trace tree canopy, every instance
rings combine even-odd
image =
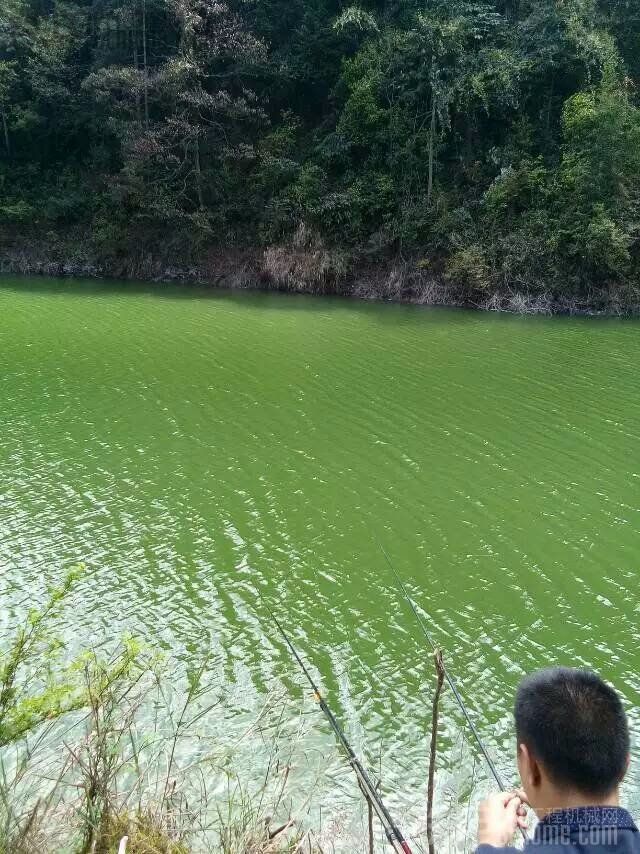
[[[640,220],[640,10],[630,0],[364,0],[358,6],[327,0],[3,0],[0,19],[0,225],[29,235],[85,226],[98,253],[126,252],[128,247],[159,242],[193,254],[208,246],[268,246],[286,243],[303,227],[315,240],[369,264],[399,255],[412,257],[451,280],[466,282],[482,292],[502,286],[579,293],[595,285],[632,289],[639,273],[638,232]]]

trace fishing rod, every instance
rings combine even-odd
[[[479,733],[459,692],[455,682],[443,662],[444,675],[477,743],[501,792],[506,790],[504,782]],[[399,585],[403,595],[410,606],[426,639],[434,652],[438,649],[406,587],[402,579],[390,560],[389,556],[380,542],[378,544]],[[527,840],[527,833],[521,826],[520,831],[525,841]]]
[[[265,604],[272,620],[301,669],[313,690],[314,696],[346,753],[365,795],[378,815],[388,840],[398,854],[412,854],[411,848],[392,818],[382,799],[372,781],[353,750],[336,718],[331,711],[309,671],[284,629],[269,606]]]

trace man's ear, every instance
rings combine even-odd
[[[537,788],[540,784],[541,778],[540,766],[529,750],[526,744],[518,743],[518,763],[522,783],[526,791]]]

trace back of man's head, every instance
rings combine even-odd
[[[515,721],[518,744],[524,743],[528,750],[543,767],[551,780],[558,787],[576,790],[588,795],[604,796],[612,792],[620,783],[626,771],[629,751],[629,734],[626,716],[621,702],[616,692],[594,673],[568,668],[554,667],[537,672],[525,678],[519,686],[515,703]]]

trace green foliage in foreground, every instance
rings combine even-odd
[[[317,240],[364,263],[408,255],[422,260],[422,266],[481,293],[506,288],[582,296],[592,287],[610,287],[624,297],[639,275],[638,226],[640,219],[640,12],[625,0],[369,0],[348,8],[336,0],[107,0],[4,0],[0,14],[0,225],[27,235],[91,229],[95,255],[112,258],[164,245],[167,252],[187,258],[213,246],[286,244],[302,224]]]
[[[25,626],[19,628],[6,649],[0,649],[0,748],[17,741],[46,721],[54,719],[67,712],[82,707],[86,702],[86,697],[75,688],[69,671],[60,674],[55,667],[61,646],[58,640],[52,635],[49,624],[82,570],[74,570],[68,574],[61,586],[50,590],[47,604],[41,609],[33,609],[29,612]]]
[[[148,664],[143,663],[140,644],[131,638],[123,638],[118,656],[107,662],[89,651],[80,655],[71,664],[61,665],[59,656],[64,647],[51,628],[58,611],[77,580],[82,576],[83,568],[79,567],[67,574],[62,584],[49,590],[46,604],[40,609],[34,608],[29,611],[25,625],[20,627],[5,649],[0,648],[0,749],[23,739],[45,722],[53,721],[68,713],[91,706],[122,680],[130,683]]]
[[[186,854],[193,850],[238,854],[295,851],[303,844],[314,852],[310,829],[303,833],[290,809],[293,802],[287,791],[288,770],[283,776],[273,769],[291,767],[296,738],[280,737],[284,719],[283,708],[274,708],[273,753],[267,760],[267,769],[245,783],[235,774],[230,749],[216,742],[221,733],[212,727],[220,700],[213,690],[207,657],[199,664],[182,666],[177,673],[168,674],[169,661],[128,637],[99,651],[86,650],[72,658],[55,636],[56,620],[70,603],[83,568],[71,571],[60,585],[49,589],[45,605],[31,610],[15,633],[0,638],[0,854],[113,854],[127,836],[127,854]],[[268,730],[267,701],[260,716],[262,738]],[[226,796],[208,794],[223,789]]]

